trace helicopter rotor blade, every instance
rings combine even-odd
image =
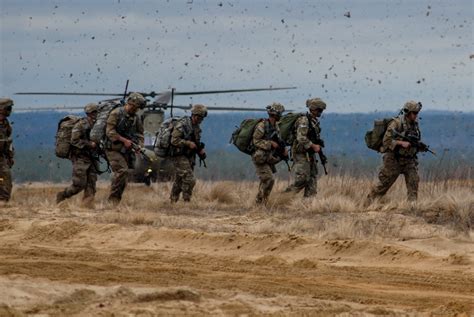
[[[193,95],[216,94],[236,93],[243,92],[273,91],[276,90],[286,90],[295,89],[298,87],[271,87],[267,88],[263,88],[241,89],[219,90],[195,91],[175,92],[174,95],[179,95],[184,96]],[[65,92],[19,92],[14,95],[47,95],[70,96],[115,96],[124,97],[123,93],[87,93]],[[148,93],[140,92],[144,97],[161,98],[167,98],[171,93],[170,91],[166,91],[159,93],[152,91]],[[128,92],[127,96],[132,92]]]
[[[267,91],[280,90],[286,90],[295,89],[298,87],[276,87],[274,88],[270,87],[268,88],[261,88],[245,89],[241,89],[219,90],[199,91],[179,92],[180,91],[175,92],[175,95],[183,95],[181,96],[189,95],[193,95],[214,94],[223,94],[228,93],[249,92]]]
[[[55,95],[74,96],[123,96],[123,94],[109,93],[79,93],[59,92],[17,92],[19,93],[15,93],[15,95]]]

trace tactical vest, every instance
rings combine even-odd
[[[418,122],[416,121],[412,124],[408,123],[404,115],[399,117],[401,122],[401,127],[399,132],[397,129],[397,132],[404,136],[413,138],[417,140],[421,140],[421,132],[419,128]],[[410,148],[406,149],[399,146],[396,150],[396,154],[403,157],[415,157],[418,151],[416,147],[411,146]]]
[[[137,142],[137,132],[138,134],[137,126],[137,122],[138,118],[136,114],[132,116],[127,114],[124,108],[120,108],[119,113],[119,119],[116,128],[117,133],[123,136],[128,138],[134,142]]]
[[[264,138],[268,140],[272,138],[272,137],[276,132],[276,134],[279,139],[281,138],[280,136],[279,129],[278,131],[275,125],[275,127],[271,125],[268,119],[265,119],[264,122]]]
[[[308,133],[308,138],[311,142],[316,143],[321,139],[320,137],[321,129],[319,124],[319,120],[316,120],[316,124],[314,125],[313,126],[313,121],[310,115],[309,114],[305,114],[308,119],[309,128]]]

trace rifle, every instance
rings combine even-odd
[[[277,134],[276,129],[272,134],[269,139],[272,141],[276,142],[278,144],[277,148],[273,150],[273,154],[277,157],[279,158],[286,163],[289,172],[291,172],[291,168],[289,164],[289,157],[287,153],[285,156],[285,152],[286,144]]]
[[[424,152],[429,152],[436,156],[436,154],[434,151],[430,150],[429,146],[419,140],[417,136],[409,135],[404,135],[398,132],[394,129],[392,129],[393,134],[398,137],[402,138],[404,140],[409,142],[412,146],[416,147],[419,151]]]
[[[199,159],[200,164],[199,162],[200,167],[202,165],[205,167],[203,168],[207,168],[207,165],[205,160],[207,156],[206,153],[201,154],[201,151],[205,148],[205,144],[202,142],[198,142],[200,143],[196,143],[197,147],[195,150],[195,152]]]
[[[313,143],[321,146],[320,150],[318,153],[319,158],[324,170],[326,176],[328,173],[326,165],[328,161],[328,160],[324,153],[323,152],[322,148],[325,146],[324,141],[321,139],[317,139],[316,142]],[[311,149],[309,152],[313,152]],[[313,154],[315,153],[311,153],[311,155]]]

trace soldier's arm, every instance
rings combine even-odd
[[[144,129],[143,124],[141,118],[140,119],[137,115],[137,137],[140,148],[144,146]]]
[[[399,124],[398,120],[395,119],[390,122],[384,135],[383,142],[383,147],[387,150],[394,151],[397,145],[398,145],[397,141],[400,141],[394,136],[393,131],[394,129],[397,130],[399,129]]]
[[[119,141],[121,137],[120,134],[116,131],[116,127],[118,123],[118,111],[113,110],[108,117],[106,127],[106,136],[112,141]]]
[[[270,140],[266,140],[264,139],[265,133],[265,124],[263,120],[256,125],[253,135],[253,143],[255,147],[262,150],[267,151],[271,150],[271,142]]]
[[[79,120],[74,126],[72,130],[71,137],[71,145],[72,145],[77,148],[82,149],[86,147],[91,147],[91,141],[90,141],[85,138],[84,132],[83,134],[84,129],[82,120]]]
[[[309,128],[309,123],[308,119],[304,116],[304,117],[299,118],[296,123],[297,130],[296,133],[296,138],[299,144],[303,145],[303,147],[307,150],[308,150],[312,147],[313,143],[309,140],[308,136]]]
[[[174,128],[172,132],[171,139],[171,145],[181,148],[190,145],[191,141],[188,141],[183,138],[184,134],[182,122],[178,122]]]

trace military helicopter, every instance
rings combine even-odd
[[[156,135],[156,133],[165,119],[165,111],[169,109],[170,117],[174,116],[174,109],[186,110],[190,110],[193,105],[175,105],[174,102],[176,96],[191,96],[196,95],[219,94],[271,91],[296,89],[296,87],[271,87],[265,88],[234,89],[222,90],[182,91],[178,91],[174,88],[158,93],[153,91],[149,92],[139,92],[147,99],[147,103],[138,113],[141,118],[143,123],[145,140],[144,149],[141,155],[137,155],[133,171],[130,175],[131,181],[142,183],[149,185],[153,182],[170,180],[174,174],[174,168],[172,162],[168,159],[164,159],[157,156],[153,151]],[[132,93],[128,91],[129,80],[127,80],[124,93],[94,93],[62,92],[19,92],[15,95],[33,95],[74,96],[92,96],[115,97],[111,99],[102,100],[98,102],[99,106],[104,105],[110,105],[119,106],[123,105],[127,97]],[[210,106],[206,108],[210,111],[265,111],[265,108],[228,107]],[[83,107],[69,107],[65,108],[55,107],[47,108],[16,108],[16,111],[25,111],[78,110],[82,110]]]

